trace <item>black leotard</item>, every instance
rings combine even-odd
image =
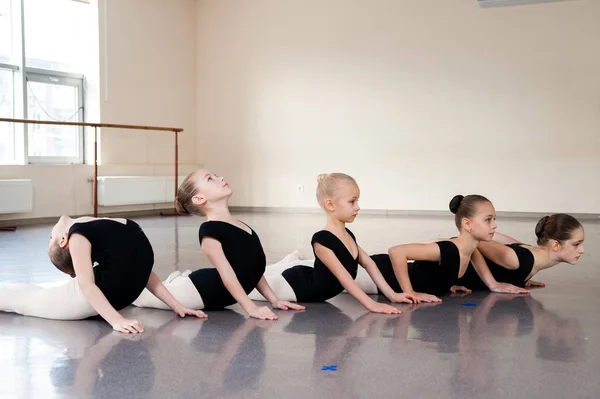
[[[100,219],[87,222],[73,224],[69,230],[68,235],[79,234],[85,237],[91,244],[91,261],[99,264],[93,268],[95,283],[109,302],[116,310],[120,310],[128,306],[136,300],[146,286],[154,263],[154,254],[151,244],[138,224],[130,220],[124,224],[117,221],[106,219]]]
[[[250,234],[239,227],[223,221],[207,221],[200,226],[199,233],[200,245],[205,237],[213,238],[220,242],[225,256],[232,268],[245,292],[249,293],[255,288],[265,272],[266,262],[265,254],[259,238],[253,229]],[[236,301],[225,287],[223,282],[216,268],[204,268],[192,272],[189,277],[200,294],[206,309],[220,309],[235,304]]]
[[[314,267],[305,266],[301,265],[292,267],[284,271],[282,275],[292,288],[296,296],[297,302],[323,302],[341,293],[345,289],[324,263],[319,259],[314,250],[314,244],[318,243],[327,248],[333,251],[336,257],[351,276],[355,280],[358,269],[358,258],[353,258],[343,242],[332,233],[325,230],[321,230],[313,235],[311,242],[315,258]],[[345,229],[356,243],[356,238],[350,230]]]
[[[518,243],[506,245],[516,253],[519,263],[519,267],[515,270],[511,270],[497,264],[487,258],[485,258],[487,264],[496,281],[504,283],[509,283],[520,287],[524,286],[533,268],[534,262],[534,257],[532,252]],[[458,284],[473,290],[488,290],[488,288],[475,271],[471,264],[464,275],[460,280]]]
[[[459,278],[460,264],[460,254],[456,245],[451,241],[439,241],[438,244],[440,251],[440,262],[426,261],[415,261],[408,264],[408,272],[412,287],[415,292],[421,292],[436,295],[446,294]],[[370,257],[374,260],[386,281],[395,292],[402,292],[400,285],[394,273],[390,257],[386,254],[378,254]],[[382,294],[378,288],[378,294]]]

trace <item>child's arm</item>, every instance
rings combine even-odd
[[[502,233],[496,231],[494,234],[493,240],[499,243],[504,244],[512,244],[516,243],[520,244],[521,242],[513,238]]]
[[[332,250],[325,247],[318,243],[313,244],[316,256],[319,258],[338,280],[346,291],[350,294],[371,312],[393,314],[400,313],[400,310],[392,306],[385,304],[376,302],[364,292],[340,262]]]
[[[506,245],[499,242],[491,241],[481,241],[476,249],[481,253],[481,255],[498,265],[511,270],[515,270],[519,268],[520,264],[519,259],[514,250]]]
[[[91,257],[91,244],[86,238],[78,234],[73,234],[69,240],[69,249],[72,259],[77,280],[83,294],[88,302],[98,313],[102,317],[112,326],[114,330],[126,333],[140,333],[144,331],[142,323],[137,320],[129,320],[120,315],[108,301],[102,292],[95,283],[93,268]]]
[[[220,242],[214,238],[208,237],[204,237],[202,241],[202,249],[210,261],[216,268],[223,282],[225,287],[232,296],[250,317],[266,320],[276,320],[277,316],[266,306],[259,307],[250,299],[244,290],[231,266],[225,256]]]
[[[511,237],[496,231],[494,234],[493,241],[494,242],[500,243],[505,245],[512,244],[516,243],[521,244],[521,242]],[[439,237],[427,241],[423,243],[432,243],[442,241],[446,241],[450,239],[448,238],[443,238]]]
[[[170,307],[172,309],[181,317],[185,317],[187,315],[192,315],[201,318],[207,318],[206,314],[200,310],[195,310],[184,307],[168,290],[154,272],[151,272],[146,288],[155,296]]]
[[[359,264],[364,267],[368,274],[379,289],[386,297],[386,298],[392,302],[416,303],[415,299],[412,295],[404,293],[397,293],[390,287],[378,268],[375,262],[360,246],[358,246],[359,254]]]
[[[291,309],[296,310],[303,310],[306,308],[304,306],[294,303],[286,301],[279,300],[274,292],[263,275],[260,280],[256,288],[271,304],[275,308],[283,310],[287,310]]]
[[[476,249],[471,256],[471,260],[476,271],[479,276],[492,292],[500,293],[519,294],[530,294],[528,290],[506,283],[501,283],[496,281],[485,261],[485,260],[480,251]]]
[[[433,242],[428,244],[408,244],[395,246],[389,249],[388,252],[395,273],[403,292],[416,297],[417,303],[424,302],[441,302],[441,300],[435,296],[424,293],[418,293],[414,291],[408,274],[408,259],[440,262],[440,250],[438,245]]]

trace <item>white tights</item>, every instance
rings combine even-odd
[[[196,288],[189,277],[190,269],[183,272],[176,271],[170,274],[163,284],[172,295],[184,306],[191,309],[200,310],[204,309],[204,303]],[[140,295],[133,303],[134,306],[160,309],[170,309],[167,305],[151,293],[148,289],[144,289]]]
[[[87,301],[80,288],[76,277],[68,281],[47,286],[43,286],[34,284],[13,284],[0,286],[0,311],[17,313],[23,315],[50,319],[67,320],[75,320],[82,319],[97,315],[97,313]]]
[[[190,270],[187,270],[182,273],[178,271],[173,272],[163,283],[172,295],[185,306],[192,309],[200,310],[204,309],[204,304],[202,299],[195,286],[189,278]],[[295,293],[289,284],[281,275],[284,270],[290,267],[301,264],[312,265],[312,261],[301,260],[297,260],[297,252],[293,252],[276,264],[267,266],[265,274],[267,281],[279,299],[289,301],[296,301]],[[147,290],[146,288],[139,297],[134,301],[133,305],[140,307],[147,307],[161,309],[169,309],[166,305]],[[266,301],[266,299],[255,288],[249,295],[250,299],[260,301]],[[296,259],[291,262],[290,259]]]
[[[298,260],[287,263],[279,263],[267,266],[264,276],[278,298],[283,300],[296,302],[296,298],[293,290],[287,281],[283,278],[282,273],[289,268],[298,265],[302,265],[310,267],[314,267],[314,259],[312,260]],[[359,267],[355,281],[366,294],[373,295],[378,295],[378,288],[370,276],[363,267]],[[267,301],[255,288],[249,295],[250,299],[254,300]]]
[[[82,292],[76,278],[54,285],[44,286],[33,284],[22,284],[0,285],[0,311],[17,313],[22,315],[61,320],[76,320],[96,316],[96,312],[87,301]],[[181,272],[175,271],[163,282],[165,286],[176,299],[185,306],[192,309],[204,309],[204,302],[189,277],[190,271]],[[297,300],[292,288],[282,275],[284,270],[297,265],[314,266],[314,260],[295,260],[288,263],[285,258],[282,262],[267,266],[265,273],[265,278],[279,299],[293,302]],[[145,307],[161,309],[169,309],[167,305],[157,298],[146,289],[142,293],[133,304],[139,307]],[[356,283],[368,294],[377,294],[377,287],[363,268],[359,268]],[[255,288],[249,295],[251,300],[267,301]]]

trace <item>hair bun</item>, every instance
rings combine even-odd
[[[190,213],[185,207],[182,202],[178,195],[175,200],[175,208],[178,214],[179,213],[181,215],[189,215]]]
[[[452,199],[449,204],[449,208],[452,213],[455,214],[456,214],[464,197],[463,195],[455,195]]]
[[[545,227],[550,217],[549,216],[545,216],[539,220],[535,227],[535,235],[539,238],[541,238],[543,234],[544,230]]]
[[[322,173],[317,176],[317,182],[318,182],[326,178],[329,175],[326,173]]]

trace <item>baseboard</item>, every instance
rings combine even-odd
[[[390,210],[368,209],[361,209],[360,214],[366,216],[389,218],[418,217],[453,217],[449,211],[421,210]],[[320,208],[280,207],[263,207],[231,206],[230,209],[232,213],[264,213],[287,214],[320,214],[323,212]],[[162,209],[154,209],[135,211],[111,212],[100,213],[100,216],[104,216],[128,218],[159,216],[177,216],[172,208],[164,208]],[[42,217],[40,218],[30,218],[6,220],[0,221],[0,228],[6,227],[23,226],[55,223],[59,217]],[[537,220],[551,213],[532,212],[497,211],[497,217],[504,218],[530,220],[530,219]],[[571,213],[571,215],[581,221],[592,222],[596,222],[600,221],[600,214],[584,213]],[[74,215],[71,217],[88,216],[90,215]]]

